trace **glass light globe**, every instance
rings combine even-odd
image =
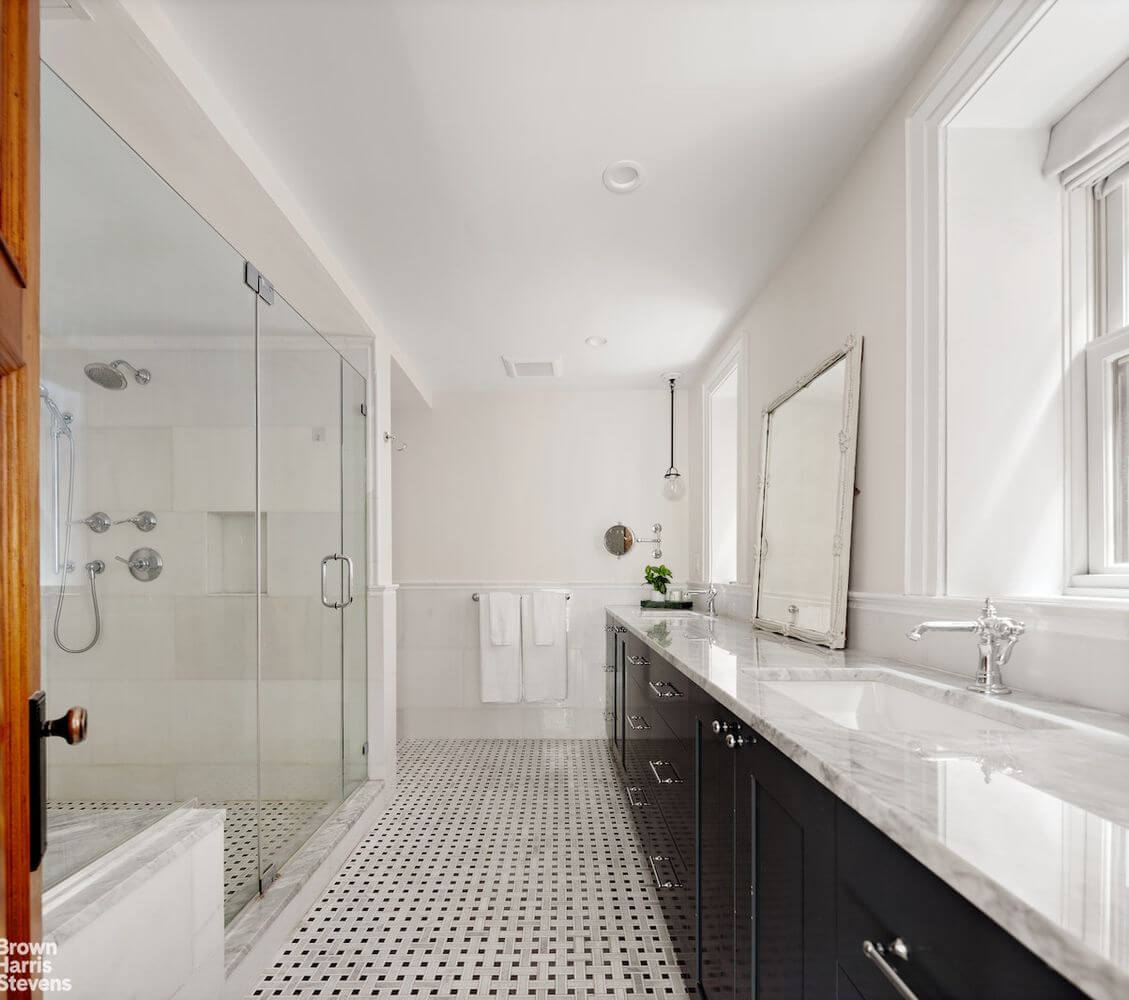
[[[685,480],[676,469],[672,468],[665,474],[663,488],[664,496],[671,501],[679,501],[684,497],[686,490],[686,485]]]

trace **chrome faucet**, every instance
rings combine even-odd
[[[1016,643],[1026,630],[1026,625],[1014,619],[998,616],[990,598],[986,598],[979,618],[974,621],[925,621],[906,633],[911,641],[919,641],[927,631],[956,632],[968,632],[976,635],[979,649],[979,665],[975,683],[967,686],[969,690],[988,695],[1002,695],[1011,693],[1011,689],[1003,683],[1001,669],[1009,660]]]
[[[718,589],[711,583],[708,589],[692,589],[684,590],[683,593],[688,596],[694,596],[701,595],[706,597],[707,607],[707,612],[710,617],[716,617],[716,610],[715,605],[716,599],[719,595]]]

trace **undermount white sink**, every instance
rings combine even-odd
[[[900,687],[878,681],[828,681],[781,681],[763,682],[764,686],[795,701],[838,725],[857,731],[874,732],[943,733],[950,737],[975,736],[989,731],[1016,732],[1025,727],[997,720],[917,694]]]

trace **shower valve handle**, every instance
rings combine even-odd
[[[115,525],[128,523],[133,525],[143,532],[148,532],[157,527],[158,521],[157,517],[152,511],[146,510],[141,510],[136,515],[121,520],[113,521]]]
[[[134,551],[128,559],[121,556],[115,556],[116,560],[126,565],[134,578],[143,582],[149,582],[157,578],[163,570],[163,561],[160,555],[156,550],[146,547],[142,547]]]

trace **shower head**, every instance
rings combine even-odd
[[[149,383],[151,379],[150,370],[143,368],[138,369],[126,361],[120,359],[109,363],[97,362],[89,363],[83,368],[87,377],[97,384],[107,389],[118,391],[125,389],[128,383],[126,376],[122,373],[121,368],[127,368],[132,372],[135,381],[142,386]]]

